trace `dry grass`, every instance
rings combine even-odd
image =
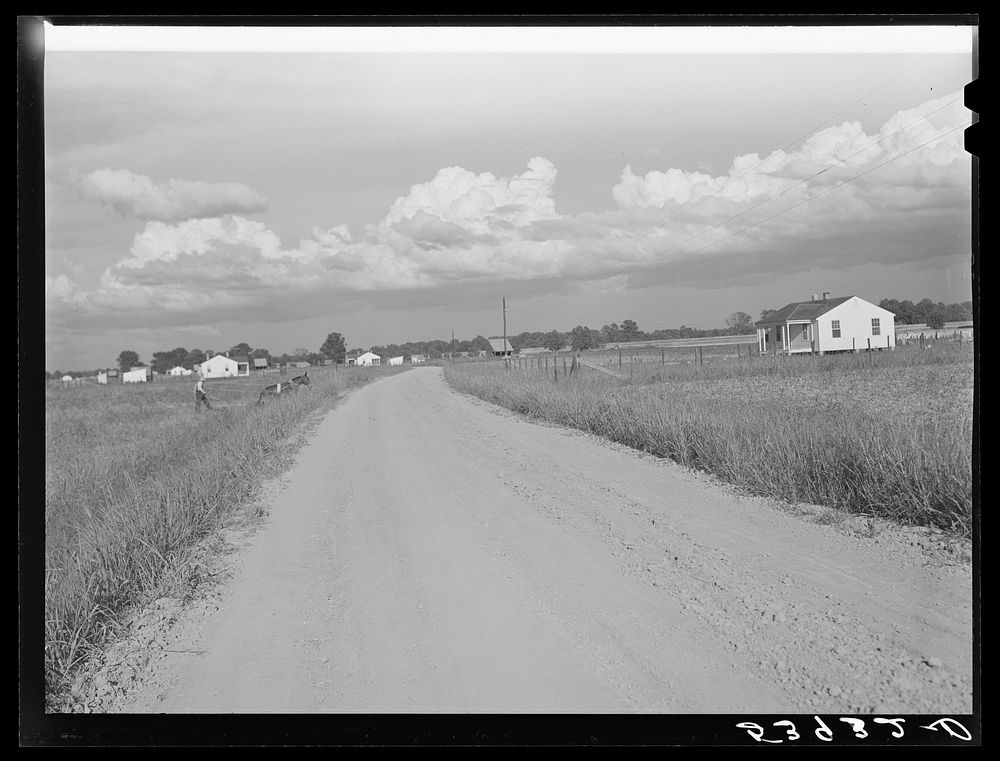
[[[46,456],[45,524],[46,549],[45,608],[47,693],[50,699],[63,692],[74,671],[108,640],[132,606],[143,603],[180,565],[187,550],[257,491],[263,472],[282,455],[280,446],[304,419],[350,389],[395,372],[397,368],[316,371],[310,390],[255,403],[261,387],[276,380],[272,377],[207,381],[207,392],[224,403],[209,412],[194,412],[193,382],[73,387],[47,389],[45,424]]]
[[[971,345],[942,344],[929,351],[901,349],[857,355],[721,361],[698,364],[636,364],[623,380],[587,370],[554,383],[551,372],[503,370],[501,365],[448,365],[446,375],[455,388],[525,414],[585,430],[640,450],[710,472],[753,493],[796,502],[808,502],[917,525],[932,525],[965,535],[970,531],[972,488],[973,361]]]

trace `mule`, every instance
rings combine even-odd
[[[295,392],[300,387],[308,388],[311,382],[307,372],[302,375],[294,377],[289,382],[272,384],[264,387],[261,392],[257,402],[258,405],[263,403],[264,399],[269,396],[278,396],[283,393]]]

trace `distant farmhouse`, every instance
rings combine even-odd
[[[513,351],[510,342],[504,338],[488,338],[491,348],[491,355],[495,357],[511,357]]]
[[[258,357],[253,359],[253,366],[254,370],[259,371],[264,370],[268,368],[268,361],[266,357]]]
[[[356,365],[361,366],[380,366],[381,362],[381,357],[369,351],[361,355],[356,358]]]
[[[245,361],[241,363],[236,359],[230,358],[221,354],[217,354],[201,363],[199,370],[202,377],[208,379],[213,378],[249,376],[249,363]]]
[[[128,371],[125,371],[122,375],[122,379],[124,383],[146,382],[150,379],[149,372],[149,368],[142,367],[140,368],[133,368]]]
[[[814,295],[807,301],[790,303],[756,323],[759,350],[763,354],[823,353],[834,351],[859,351],[863,349],[895,349],[894,313],[855,296],[829,298],[825,292],[822,299]]]
[[[396,356],[398,357],[393,357],[389,359],[388,364],[391,366],[402,365],[404,360],[404,356]]]
[[[167,374],[174,377],[191,375],[193,371],[189,369],[185,368],[181,366],[175,366],[168,371]]]
[[[423,364],[426,360],[426,356],[419,354],[412,354],[411,357],[411,365]]]

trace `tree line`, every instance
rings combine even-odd
[[[526,331],[506,337],[515,352],[528,348],[543,348],[554,351],[568,348],[579,351],[637,341],[714,337],[728,335],[752,334],[755,330],[753,316],[740,310],[725,317],[725,328],[702,329],[685,326],[645,331],[632,319],[604,325],[600,330],[580,324],[568,331]],[[885,298],[878,305],[894,313],[896,324],[926,324],[933,329],[941,329],[946,322],[972,321],[972,301],[948,304],[924,298],[917,302]],[[237,343],[226,352],[229,356],[267,359],[269,365],[283,365],[295,362],[307,362],[316,365],[326,360],[343,363],[348,353],[344,336],[338,332],[331,332],[317,351],[297,347],[293,352],[274,355],[264,347],[255,348],[245,342]],[[422,355],[433,358],[445,357],[453,353],[472,354],[492,351],[488,338],[478,334],[474,339],[451,340],[439,339],[372,346],[368,350],[382,357]],[[178,347],[169,351],[154,352],[149,367],[162,374],[177,366],[191,369],[214,354],[214,350],[189,349]],[[147,366],[133,349],[120,352],[116,362],[120,371]],[[57,379],[65,375],[84,377],[113,368],[106,367],[96,371],[46,371],[46,379]],[[763,308],[759,319],[763,320],[777,310]],[[352,357],[362,353],[367,349],[356,348],[349,350]]]

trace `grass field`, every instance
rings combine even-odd
[[[216,409],[195,413],[193,381],[80,387],[48,386],[45,398],[46,680],[49,697],[63,690],[72,673],[112,634],[133,605],[144,603],[166,579],[183,572],[185,553],[231,512],[253,496],[267,470],[282,459],[281,443],[312,413],[328,405],[344,392],[405,368],[357,368],[311,370],[311,388],[255,403],[262,387],[281,379],[273,376],[205,381]]]
[[[810,357],[722,358],[682,361],[644,361],[609,365],[623,377],[616,377],[584,367],[567,379],[560,363],[557,381],[550,367],[504,370],[502,363],[447,365],[445,375],[454,388],[537,418],[589,431],[620,443],[706,471],[753,493],[796,502],[807,502],[911,524],[930,525],[965,535],[970,532],[972,499],[973,355],[972,344],[940,341],[927,350],[907,346],[896,351]]]

